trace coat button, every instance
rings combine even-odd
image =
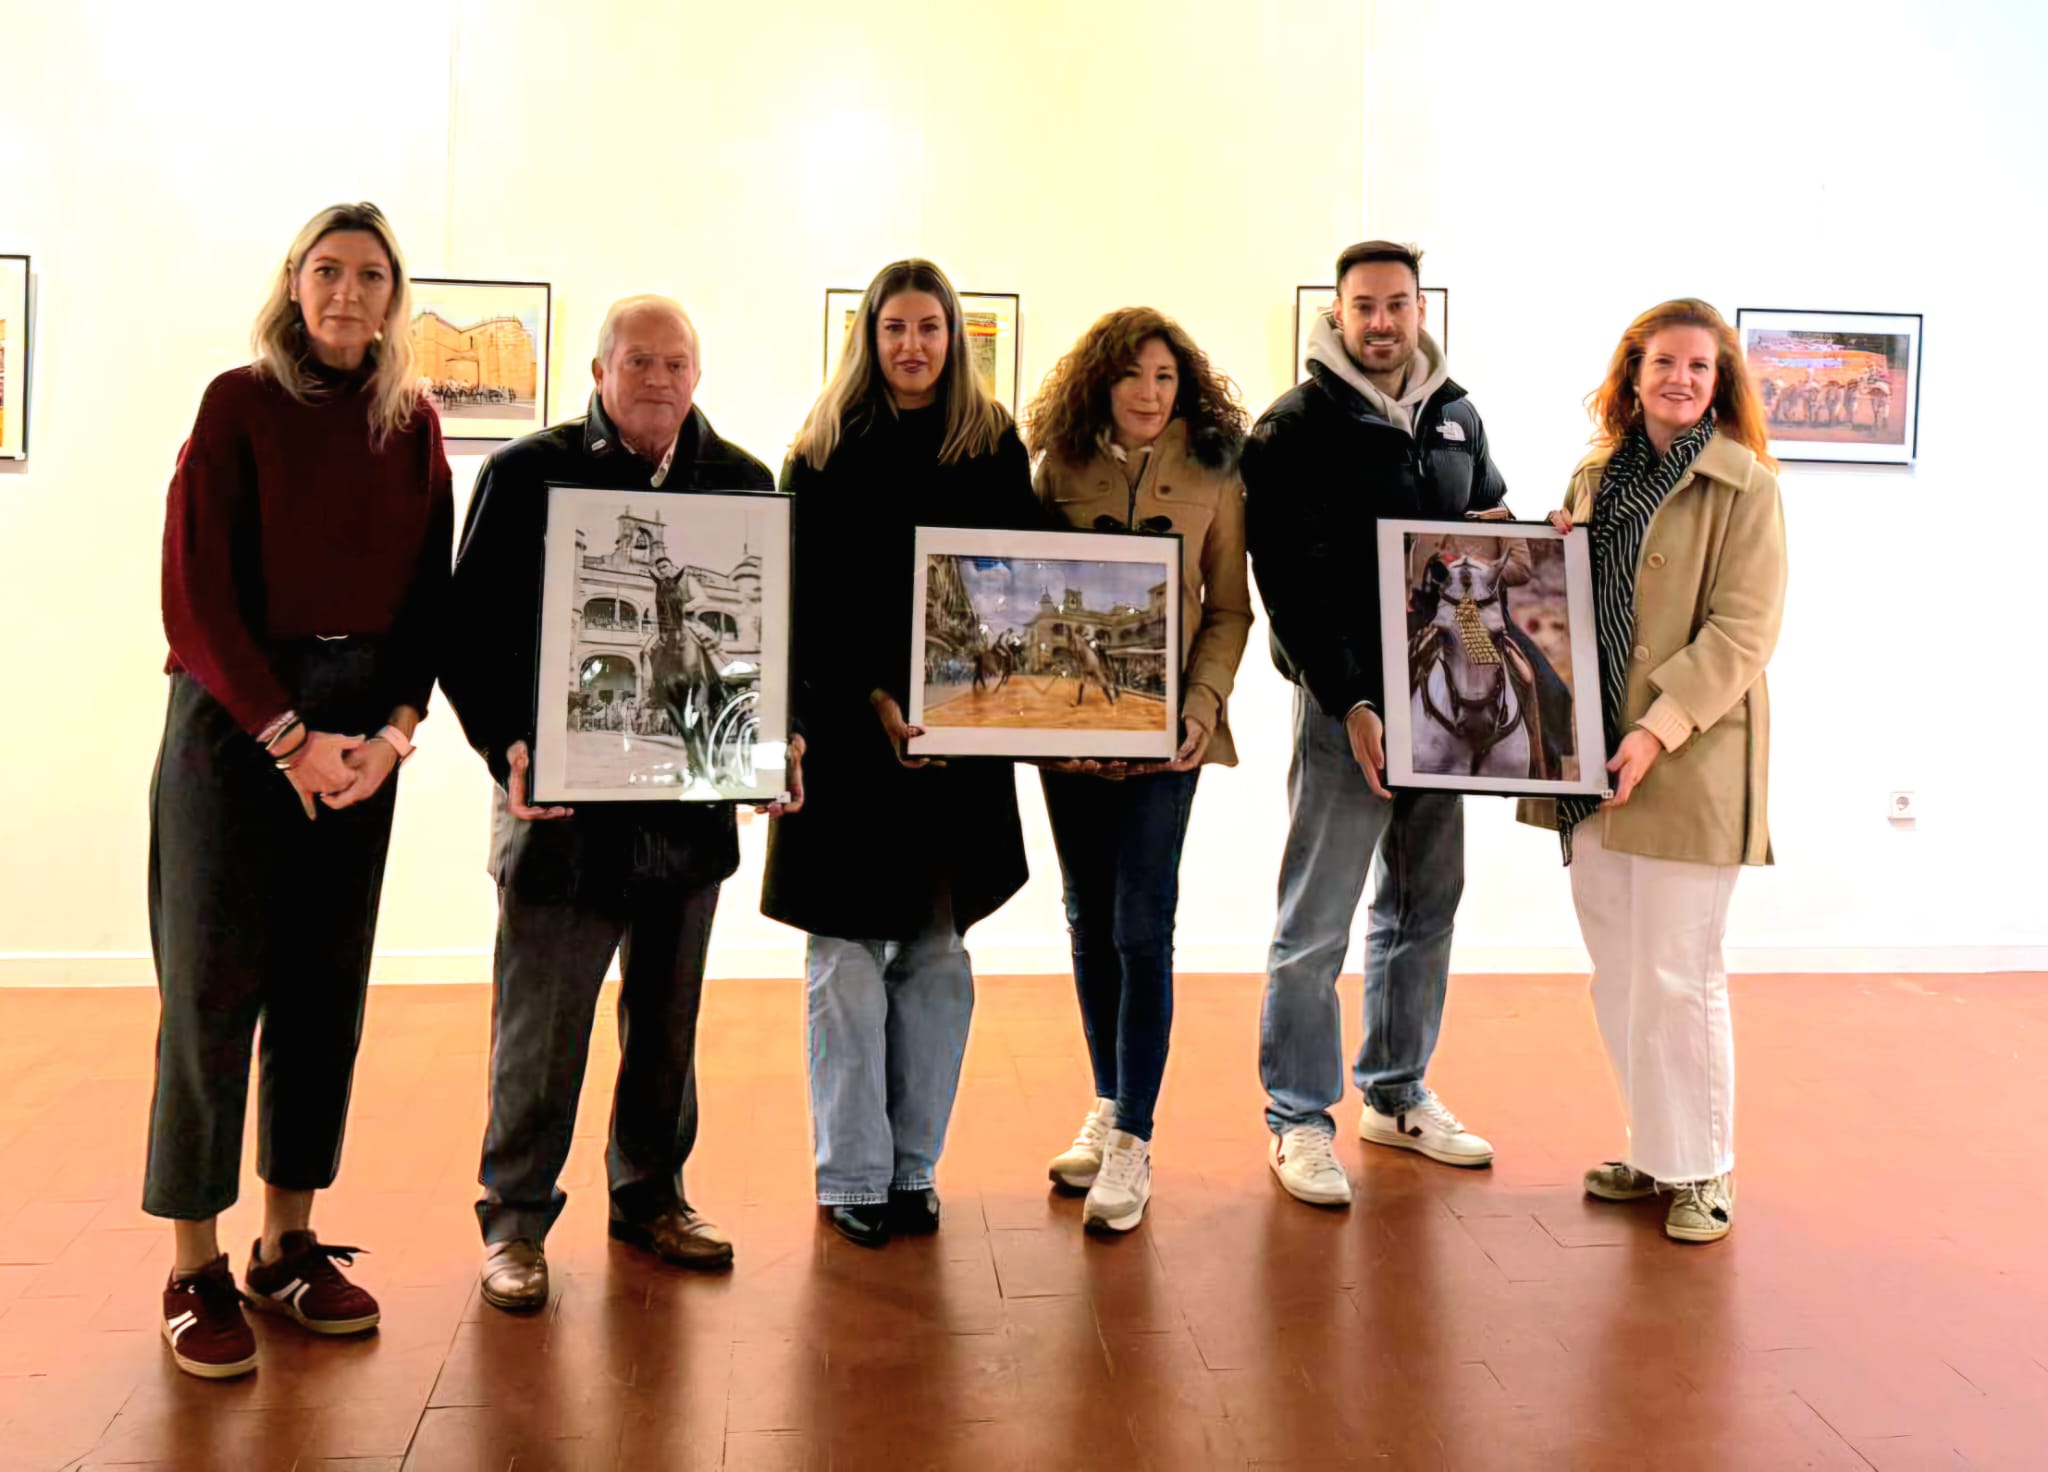
[[[1660,552],[1652,552],[1647,559],[1648,566],[1653,569],[1661,569],[1665,564],[1666,560],[1665,555]]]
[[[1638,660],[1647,660],[1650,656],[1651,652],[1647,645],[1637,644],[1633,650],[1633,657]]]

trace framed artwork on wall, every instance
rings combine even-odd
[[[30,378],[30,257],[23,255],[0,255],[0,459],[26,459]]]
[[[1018,410],[1019,336],[1020,297],[1013,293],[960,293],[966,335],[975,370],[992,395],[1015,415]],[[857,320],[864,293],[861,289],[827,289],[824,334],[824,382],[829,382],[844,353],[849,334]]]
[[[920,527],[916,534],[910,721],[925,732],[907,744],[912,754],[1170,760],[1180,744],[1181,550],[1179,535]]]
[[[551,291],[549,283],[415,278],[412,282],[412,317],[409,335],[414,355],[414,370],[439,410],[445,439],[503,441],[536,431],[547,424]]]
[[[1565,537],[1545,523],[1382,520],[1378,536],[1388,786],[1498,794],[1551,795],[1604,792],[1607,787],[1588,537]]]
[[[532,771],[536,803],[773,801],[785,794],[790,690],[791,502],[771,492],[626,491],[554,485],[548,491]]]
[[[1782,461],[1908,465],[1916,458],[1922,315],[1741,308],[1737,314],[1737,332],[1746,361],[1762,396],[1773,456]]]
[[[1305,362],[1309,338],[1317,315],[1328,317],[1334,302],[1335,288],[1330,285],[1298,286],[1296,290],[1293,372],[1293,381],[1298,384],[1307,376]],[[1423,287],[1420,292],[1424,305],[1424,329],[1448,355],[1448,289],[1441,287]]]

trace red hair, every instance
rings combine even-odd
[[[1769,435],[1758,391],[1745,363],[1736,334],[1711,304],[1695,298],[1669,300],[1640,314],[1631,322],[1614,350],[1602,384],[1586,397],[1588,410],[1595,423],[1594,446],[1611,450],[1644,421],[1636,383],[1649,341],[1662,329],[1687,326],[1706,329],[1716,342],[1714,409],[1717,431],[1745,445],[1768,467],[1775,470],[1777,462],[1768,453]]]

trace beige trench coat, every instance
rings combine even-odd
[[[1717,865],[1773,863],[1767,820],[1769,713],[1764,670],[1778,640],[1786,579],[1786,545],[1778,481],[1747,447],[1717,432],[1653,516],[1644,539],[1636,580],[1636,627],[1628,677],[1624,727],[1645,725],[1670,747],[1651,768],[1625,807],[1604,809],[1593,817],[1605,848],[1638,855]],[[1608,453],[1590,455],[1574,473],[1564,506],[1575,524],[1588,522]],[[1520,820],[1555,830],[1555,804],[1527,799],[1518,810]],[[1582,692],[1597,691],[1597,675],[1587,671],[1578,682]]]
[[[1164,515],[1182,540],[1182,712],[1213,732],[1203,763],[1236,765],[1237,757],[1227,718],[1227,703],[1253,620],[1246,550],[1242,483],[1234,468],[1212,468],[1189,455],[1186,422],[1175,418],[1157,440],[1134,490],[1122,465],[1104,449],[1081,467],[1050,453],[1043,457],[1034,478],[1040,499],[1061,520],[1076,528],[1093,528],[1101,515],[1111,517],[1122,528]]]

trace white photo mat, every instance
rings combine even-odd
[[[909,723],[925,731],[908,744],[912,754],[1071,758],[1140,761],[1169,761],[1180,746],[1181,544],[1178,535],[919,527],[916,531]],[[976,601],[973,614],[993,645],[1007,632],[1019,636],[1007,670],[991,671],[978,690],[960,652],[937,649],[928,638],[934,559],[971,559],[991,582],[1010,576],[1016,593],[1000,608]],[[1102,625],[1109,638],[1095,650],[1105,667],[1127,674],[1140,663],[1148,672],[1137,683],[1120,684],[1114,703],[1101,683],[1074,671],[1088,656],[1058,643],[1067,629]],[[974,708],[976,722],[948,721],[948,706]],[[1052,564],[1066,564],[1068,580],[1051,587],[1064,574]],[[990,702],[1006,692],[1004,705]]]
[[[532,802],[573,804],[615,801],[772,801],[785,796],[790,698],[791,581],[790,500],[770,492],[617,490],[550,485],[545,545],[537,676]],[[684,596],[716,595],[725,605],[704,614],[741,648],[735,657],[720,636],[735,698],[713,709],[704,730],[721,734],[713,776],[699,773],[692,747],[656,712],[615,727],[571,714],[593,675],[634,696],[635,712],[660,699],[653,648],[666,631],[650,557],[658,550],[685,572]],[[630,544],[634,528],[648,529],[656,540],[645,558]],[[718,724],[731,706],[732,724]]]
[[[1377,532],[1387,765],[1385,779],[1389,786],[1483,793],[1548,796],[1603,793],[1609,790],[1600,702],[1597,643],[1588,533],[1582,528],[1567,537],[1546,523],[1465,520],[1381,520]],[[1479,773],[1434,769],[1417,757],[1417,721],[1430,719],[1420,691],[1411,688],[1411,640],[1408,630],[1411,537],[1433,541],[1440,537],[1524,539],[1533,545],[1562,543],[1566,661],[1549,661],[1571,690],[1575,777],[1571,780],[1545,779],[1520,770],[1512,773],[1488,772],[1501,748],[1489,753]],[[1513,610],[1519,589],[1508,588],[1506,605]]]

